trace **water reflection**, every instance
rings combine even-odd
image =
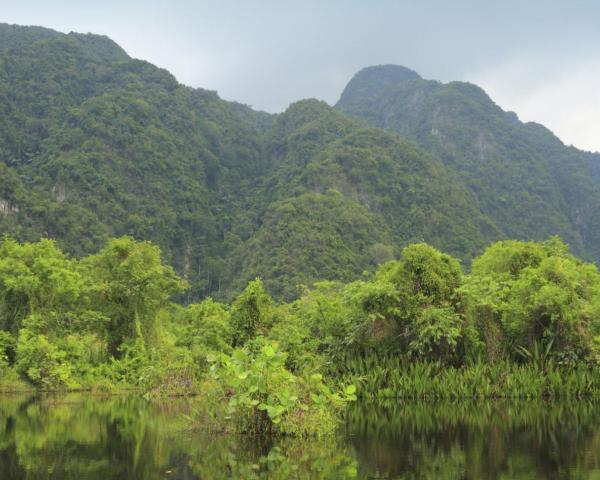
[[[169,401],[164,404],[152,404],[133,398],[105,398],[71,395],[66,397],[25,398],[12,396],[0,396],[0,478],[5,479],[217,479],[228,478],[251,479],[334,479],[357,478],[416,479],[600,479],[599,452],[600,410],[595,402],[526,402],[386,403],[357,405],[348,413],[347,434],[335,438],[300,440],[265,437],[215,435],[207,436],[190,431],[187,416],[193,414],[189,403]]]
[[[310,442],[268,437],[215,435],[209,436],[191,432],[187,418],[192,412],[188,403],[170,401],[164,404],[150,404],[142,400],[130,398],[102,398],[87,396],[69,396],[61,398],[53,397],[30,398],[0,397],[0,479],[155,479],[164,478],[185,480],[234,478],[251,479],[325,478],[330,479],[356,478],[356,462],[338,438]]]
[[[449,402],[400,403],[392,402],[356,406],[349,414],[348,429],[354,433],[351,442],[364,474],[372,478],[423,479],[567,479],[600,478],[599,460],[600,404],[586,401],[564,402],[524,401],[506,401],[474,402]]]

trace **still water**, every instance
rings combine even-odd
[[[68,395],[39,397],[0,396],[0,480],[32,479],[182,479],[347,479],[600,479],[600,404],[585,401],[563,402],[491,402],[421,403],[393,402],[355,405],[348,416],[345,433],[333,438],[302,440],[220,435],[205,435],[190,430],[188,417],[194,413],[188,403],[173,401],[157,404],[136,399]]]

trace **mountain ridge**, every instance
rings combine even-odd
[[[365,68],[355,75],[342,94],[336,108],[345,113],[362,119],[378,127],[390,129],[417,142],[421,147],[438,155],[449,168],[461,175],[467,187],[480,199],[483,209],[509,237],[525,239],[539,239],[553,232],[562,235],[580,255],[588,253],[587,258],[598,260],[599,222],[594,212],[600,198],[598,184],[590,181],[591,172],[584,159],[585,153],[566,146],[545,127],[538,124],[522,123],[514,113],[502,111],[480,87],[464,82],[441,82],[415,79],[387,84],[386,88],[378,89],[376,83],[365,83],[363,79],[381,71],[381,66],[372,71]],[[588,194],[574,205],[576,195],[573,176]],[[587,217],[586,224],[592,223],[593,230],[580,228],[577,215]],[[524,204],[531,208],[530,215],[524,215],[519,206]],[[530,229],[531,215],[535,215],[539,218]],[[573,170],[563,168],[567,162]]]
[[[521,124],[515,115],[501,111],[479,87],[458,82],[447,84],[425,80],[408,68],[387,65],[360,70],[358,83],[341,93],[344,101],[335,108],[315,99],[295,101],[282,114],[270,114],[220,99],[216,92],[184,86],[170,73],[145,61],[134,59],[109,38],[91,34],[64,34],[43,28],[0,25],[0,178],[0,231],[26,241],[48,236],[76,257],[96,250],[111,236],[128,235],[158,243],[170,263],[192,284],[189,300],[208,295],[229,300],[248,280],[260,275],[273,295],[293,299],[299,287],[321,279],[350,281],[396,255],[405,244],[423,240],[462,259],[465,265],[494,240],[509,238],[539,239],[559,233],[577,253],[597,254],[588,248],[600,235],[594,210],[599,200],[596,184],[585,178],[579,151],[568,150],[545,130]],[[532,181],[523,181],[533,167]],[[584,161],[594,164],[593,154]],[[510,191],[511,181],[520,188]]]

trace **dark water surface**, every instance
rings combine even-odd
[[[0,480],[32,479],[219,479],[223,478],[318,479],[600,479],[600,404],[587,401],[559,402],[445,402],[361,404],[354,406],[347,419],[347,434],[331,438],[302,440],[203,434],[190,431],[187,417],[193,414],[188,403],[170,400],[159,405],[132,398],[103,398],[84,395],[35,397],[0,395]]]

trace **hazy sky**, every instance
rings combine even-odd
[[[0,22],[46,26],[62,31],[94,32],[109,35],[130,54],[170,70],[183,84],[217,90],[223,98],[243,102],[255,108],[275,112],[285,109],[289,102],[313,96],[334,104],[346,83],[357,70],[368,65],[394,63],[414,69],[424,77],[442,80],[469,80],[482,86],[501,107],[516,112],[522,120],[544,123],[567,143],[584,149],[600,151],[600,0],[527,1],[461,0],[432,1],[372,0],[241,0],[197,1],[185,0],[99,0],[91,1],[57,0],[0,0]]]

